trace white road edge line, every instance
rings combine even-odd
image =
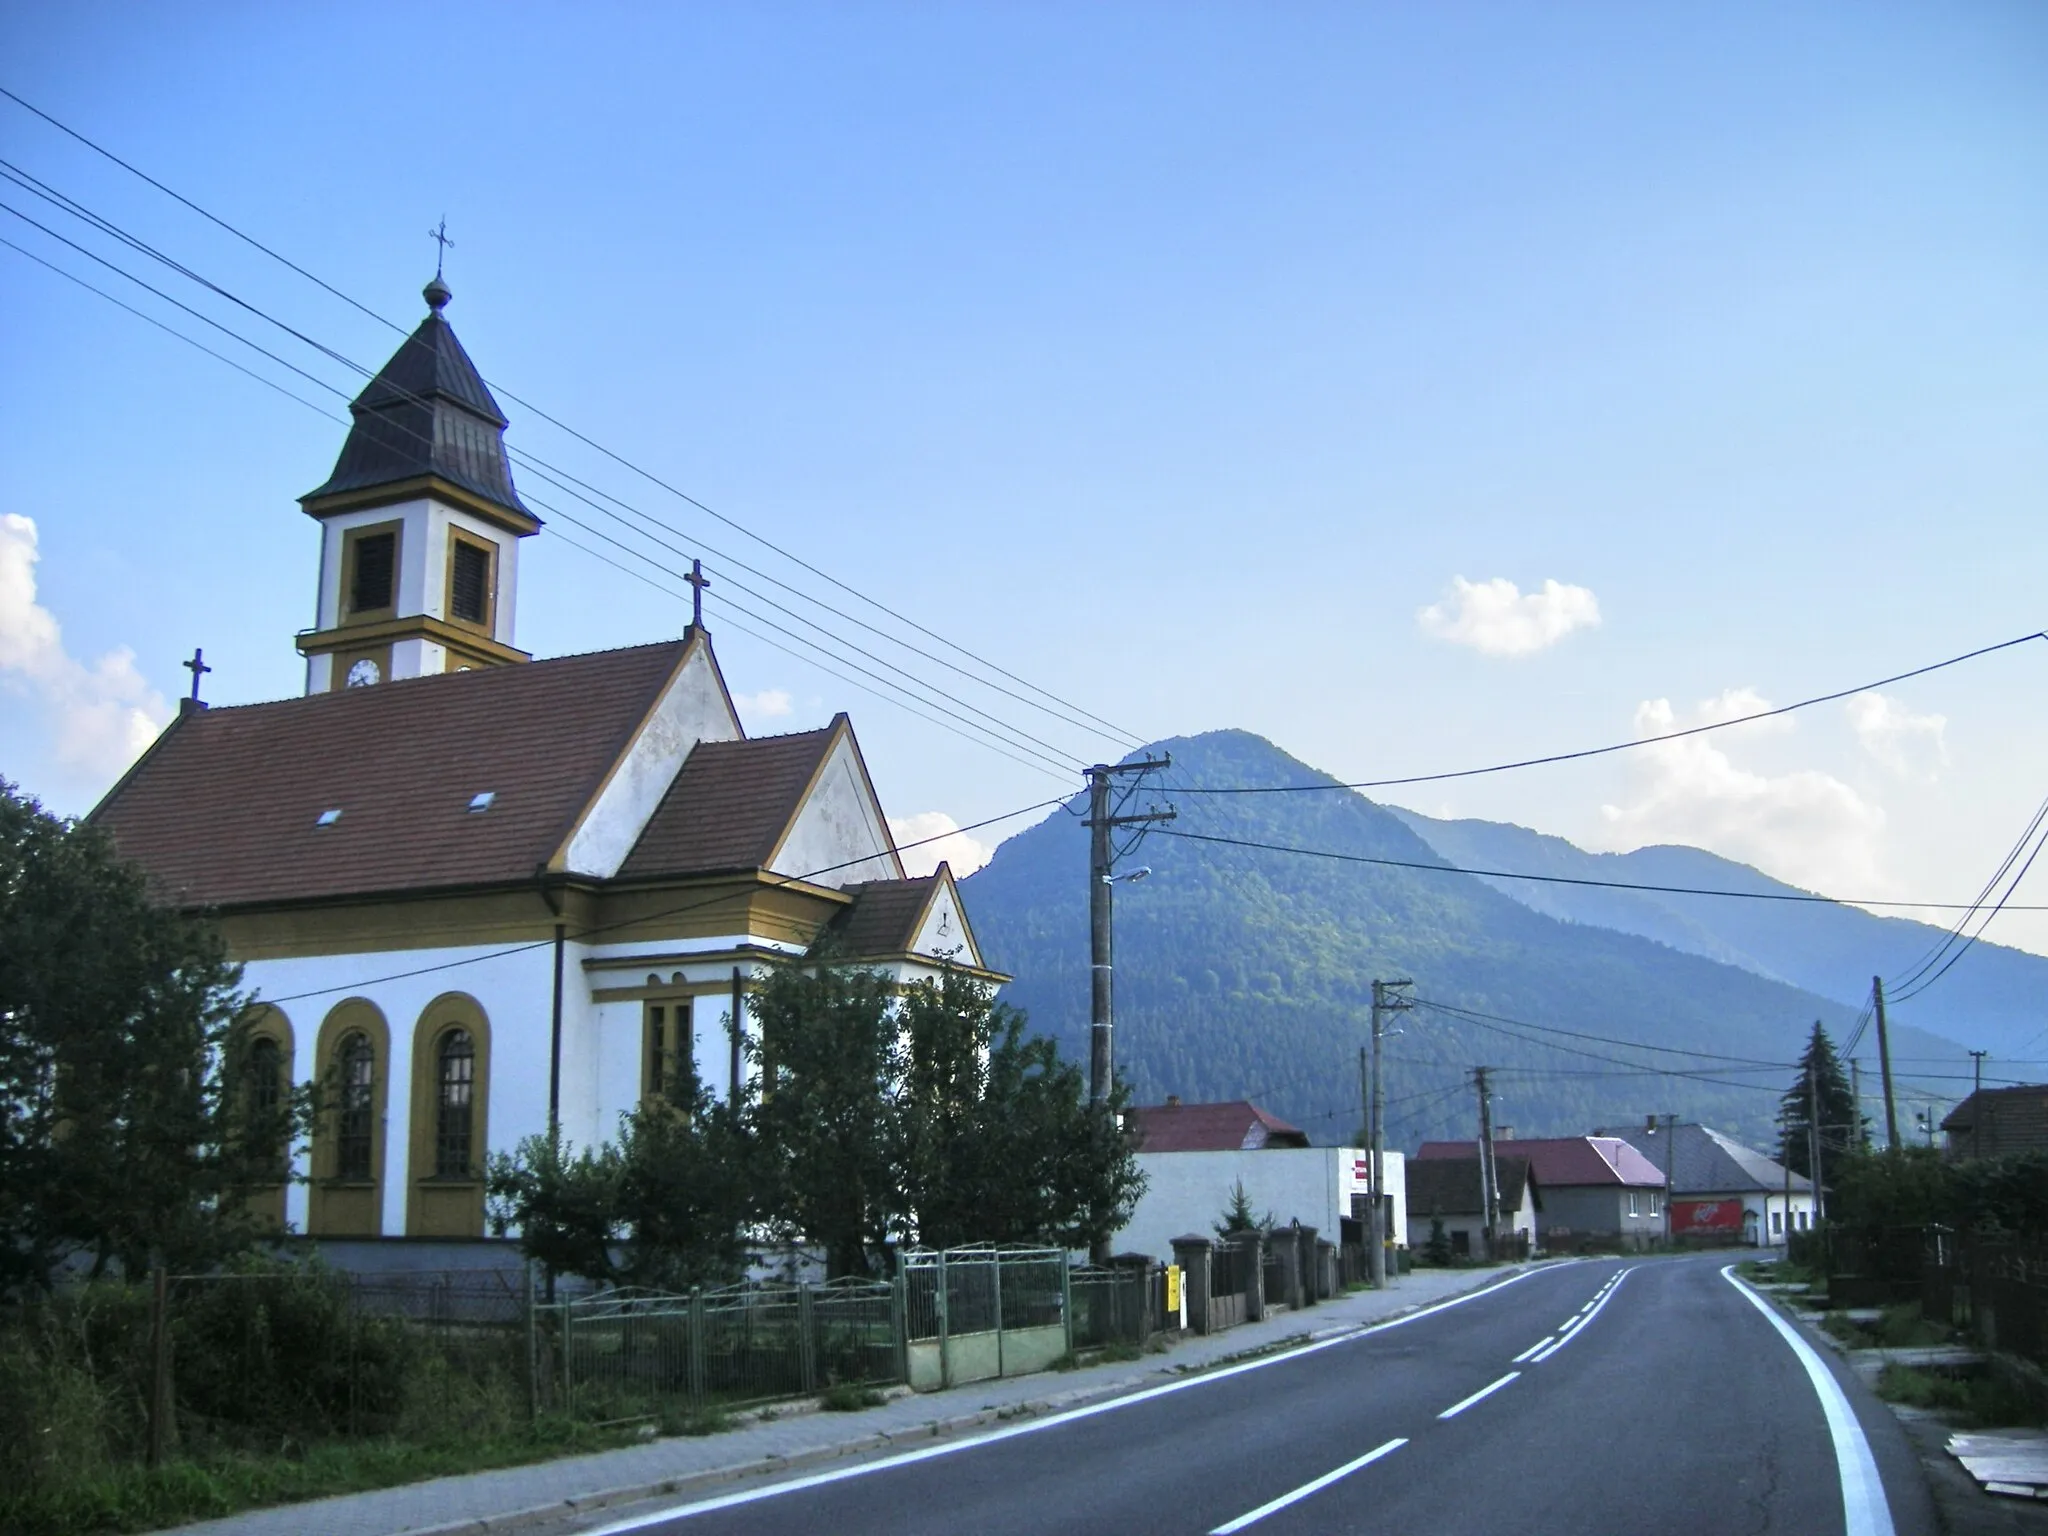
[[[1030,1434],[1284,1362],[1381,1333],[1498,1293],[1541,1271],[1526,1270],[1490,1286],[1436,1303],[1403,1316],[1288,1350],[996,1430],[980,1435],[845,1467],[628,1518],[597,1528],[584,1536],[621,1536],[654,1525],[799,1491],[989,1445],[1021,1435]]]
[[[1514,1358],[1510,1363],[1517,1364],[1525,1363],[1536,1353],[1555,1341],[1556,1336],[1552,1335],[1545,1338]]]
[[[1515,1371],[1509,1373],[1438,1414],[1437,1418],[1441,1421],[1450,1419],[1509,1384],[1520,1377],[1521,1372]]]
[[[1270,1514],[1312,1495],[1348,1475],[1386,1456],[1408,1443],[1407,1438],[1395,1438],[1358,1458],[1213,1530],[1209,1536],[1231,1536]]]
[[[1720,1274],[1767,1319],[1798,1357],[1820,1401],[1834,1447],[1845,1517],[1845,1536],[1894,1536],[1894,1525],[1881,1479],[1865,1434],[1843,1390],[1817,1353],[1769,1302],[1733,1273],[1733,1265],[1721,1268]]]
[[[1572,1327],[1563,1331],[1555,1344],[1534,1356],[1531,1363],[1543,1363],[1585,1331],[1585,1327],[1593,1320],[1618,1291],[1621,1283],[1634,1270],[1633,1266],[1620,1272],[1613,1287],[1601,1296],[1585,1317]]]

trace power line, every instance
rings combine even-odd
[[[992,673],[1011,681],[1065,710],[1083,717],[1096,726],[1128,744],[1139,744],[1139,735],[1036,685],[833,576],[684,491],[571,426],[500,383],[486,381],[518,405],[644,479],[842,591]],[[410,334],[404,328],[182,194],[10,90],[0,86],[0,93],[53,127],[133,175],[256,250],[400,335]],[[56,193],[65,202],[118,237],[174,265],[178,265],[104,220],[83,210],[75,201]],[[973,679],[982,686],[990,687],[1042,711],[1046,706],[1015,695],[982,677]],[[806,594],[798,594],[852,622],[874,628]],[[759,571],[753,572],[793,593],[799,590]],[[918,649],[918,653],[971,677],[966,671]],[[917,651],[902,639],[890,635],[891,642]],[[300,338],[324,352],[322,345],[308,338]],[[190,271],[185,274],[202,283],[207,281]],[[728,555],[719,557],[740,566]],[[1070,723],[1083,725],[1083,721],[1070,719]],[[215,289],[227,297],[225,290]]]
[[[2006,889],[1998,904],[1986,915],[1974,934],[1964,939],[1963,933],[1978,910],[2008,872],[2048,817],[2048,798],[2044,800],[1980,893],[1975,903],[1903,979],[1890,983],[1889,996],[1894,1004],[1905,1001],[1925,990],[1941,977],[1983,933],[2024,878],[2040,848],[2039,842]],[[1931,976],[1927,973],[1960,938],[1962,944]]]
[[[1208,834],[1160,829],[1155,835],[1344,862],[1438,874],[1461,875],[1561,885],[1834,906],[1890,907],[1941,910],[1963,909],[1967,904],[1866,898],[1842,898],[1799,892],[1764,892],[1612,881],[1459,866],[1452,864],[1393,859]],[[2009,905],[2007,911],[2048,911],[2048,906]]]
[[[1267,786],[1188,787],[1181,792],[1192,795],[1237,795],[1306,793],[1383,788],[1462,779],[1601,756],[1757,722],[1899,683],[2035,640],[2048,639],[2048,630],[2022,635],[1871,682],[1737,717],[1618,743],[1461,770],[1375,780]]]

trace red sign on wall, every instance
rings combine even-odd
[[[1673,1201],[1671,1208],[1674,1234],[1738,1231],[1743,1226],[1744,1208],[1739,1199],[1717,1200]]]

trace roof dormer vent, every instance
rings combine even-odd
[[[316,827],[329,827],[338,823],[343,813],[341,808],[329,808],[321,812],[316,821]]]
[[[495,791],[486,791],[475,793],[470,800],[467,808],[470,813],[480,813],[489,809],[495,801]]]

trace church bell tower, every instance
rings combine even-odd
[[[330,479],[300,500],[303,510],[323,526],[318,611],[314,628],[297,635],[297,648],[307,659],[307,693],[525,661],[531,657],[513,646],[519,542],[542,527],[513,487],[503,436],[508,422],[442,313],[453,295],[439,272],[423,291],[430,313],[351,405],[353,424]]]

